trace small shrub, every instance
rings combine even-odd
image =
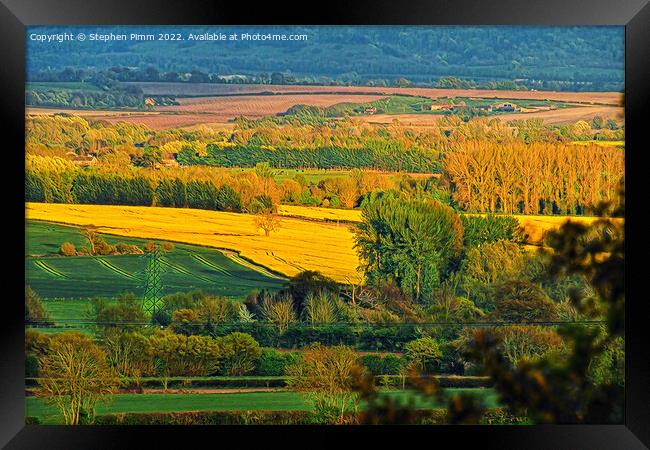
[[[223,374],[233,376],[239,376],[254,371],[261,354],[261,350],[259,344],[253,337],[248,334],[238,332],[234,332],[222,338],[220,342],[224,356],[223,365]]]
[[[307,320],[313,324],[330,324],[335,322],[337,318],[336,309],[336,305],[327,291],[322,291],[315,294],[311,292],[307,294],[306,301]]]
[[[199,313],[192,309],[178,309],[172,313],[171,329],[176,333],[187,335],[198,334],[201,326]]]
[[[519,227],[519,222],[515,217],[509,216],[497,216],[492,214],[488,214],[484,216],[476,215],[461,215],[461,220],[464,230],[464,245],[467,247],[473,247],[485,243],[493,243],[501,240],[512,241],[522,243],[525,241],[525,236]]]
[[[29,378],[33,378],[38,377],[38,373],[39,367],[38,357],[34,354],[28,354],[25,359],[25,377]]]
[[[60,246],[59,250],[59,254],[63,256],[77,256],[77,252],[76,248],[74,244],[69,242],[65,242]]]
[[[383,375],[383,368],[382,359],[380,355],[376,355],[370,354],[372,355],[365,355],[360,358],[361,364],[366,367],[369,373],[373,375]]]
[[[119,243],[115,245],[115,253],[123,255],[130,254],[142,254],[144,253],[142,249],[135,245],[122,243]]]
[[[385,355],[382,361],[382,370],[383,374],[390,375],[397,375],[403,372],[405,362],[403,358],[397,355],[389,354]]]
[[[257,365],[256,374],[262,376],[281,376],[285,375],[285,369],[289,366],[296,363],[300,357],[300,353],[292,352],[280,352],[275,349],[263,349]]]
[[[265,320],[275,325],[281,333],[287,330],[289,325],[297,320],[292,299],[288,296],[279,300],[274,300],[270,298],[264,299],[261,310],[262,310],[262,314]]]

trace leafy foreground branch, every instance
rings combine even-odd
[[[581,275],[593,289],[592,294],[577,290],[571,293],[571,302],[578,312],[586,317],[607,319],[606,326],[599,328],[588,328],[573,326],[560,327],[558,332],[566,341],[569,350],[562,355],[551,353],[537,359],[523,359],[515,365],[506,357],[498,334],[485,330],[476,331],[467,350],[467,358],[482,366],[486,375],[492,378],[501,403],[507,405],[511,414],[527,416],[532,423],[621,423],[623,419],[624,390],[621,357],[612,356],[613,349],[624,345],[624,307],[625,303],[624,282],[624,224],[610,221],[608,217],[624,217],[624,191],[621,187],[618,205],[602,204],[597,213],[602,218],[590,225],[567,223],[549,237],[552,276]],[[401,404],[380,393],[375,387],[373,377],[357,374],[355,390],[368,406],[361,415],[362,424],[401,424],[418,423],[414,397],[406,404]],[[486,409],[475,396],[457,396],[448,401],[448,423],[479,423]],[[423,380],[415,385],[416,395],[443,400],[442,392],[435,382]]]

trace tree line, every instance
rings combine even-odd
[[[504,144],[474,141],[469,142],[446,154],[444,171],[450,182],[453,197],[460,207],[467,211],[536,214],[584,214],[603,200],[615,199],[620,180],[624,175],[624,152],[617,148],[593,146],[576,146],[540,143],[526,144],[516,142]]]
[[[284,168],[301,169],[308,168],[331,169],[346,169],[357,168],[390,171],[399,171],[427,173],[439,173],[440,165],[436,155],[410,149],[401,149],[396,145],[388,143],[374,142],[368,142],[367,147],[360,149],[351,149],[331,147],[312,149],[280,148],[266,148],[258,146],[233,146],[223,147],[216,145],[208,146],[207,155],[202,157],[188,149],[181,150],[176,159],[182,165],[208,165],[228,167],[251,167],[257,162],[265,161],[275,168]]]
[[[26,116],[26,149],[28,153],[67,157],[67,153],[98,156],[109,153],[124,153],[130,156],[138,154],[145,146],[159,148],[164,158],[172,158],[184,148],[195,150],[196,156],[186,151],[183,157],[190,163],[198,163],[208,155],[207,148],[212,148],[214,162],[229,164],[241,163],[244,158],[258,158],[244,162],[248,165],[273,159],[274,164],[335,167],[346,164],[379,165],[399,167],[400,161],[390,154],[406,153],[404,165],[420,167],[428,171],[436,168],[436,160],[441,160],[446,152],[469,141],[486,140],[495,142],[560,143],[594,140],[624,140],[624,128],[597,117],[590,122],[580,121],[572,124],[548,125],[540,119],[517,120],[508,124],[497,119],[479,118],[464,120],[456,115],[440,117],[430,128],[405,125],[396,120],[386,125],[372,125],[353,117],[337,119],[326,118],[311,114],[301,115],[288,115],[259,119],[237,118],[231,131],[216,131],[205,127],[190,131],[177,129],[152,130],[143,125],[123,122],[112,123],[90,120],[65,114],[59,114],[52,116]],[[323,150],[323,157],[316,153],[300,154],[306,150]],[[352,154],[351,150],[362,150],[359,157]],[[233,149],[233,156],[220,153]]]

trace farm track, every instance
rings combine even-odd
[[[237,253],[233,252],[224,252],[224,255],[236,263],[250,269],[255,271],[267,277],[285,281],[289,280],[287,278],[280,275],[275,274],[264,268],[260,266],[254,264],[238,255]]]
[[[164,266],[168,267],[178,273],[179,273],[194,277],[206,282],[213,282],[213,280],[208,277],[202,275],[196,274],[190,271],[179,264],[170,262],[169,260],[163,257],[159,260]]]
[[[42,260],[34,260],[34,264],[41,269],[51,275],[57,278],[61,278],[65,279],[69,277],[68,276],[57,270],[53,268]]]
[[[137,280],[138,278],[132,274],[116,266],[110,262],[103,258],[97,257],[92,258],[101,265],[106,268],[118,274],[119,275],[132,280]]]
[[[223,268],[213,263],[202,256],[197,254],[191,254],[192,258],[207,267],[214,270],[229,276],[233,276],[230,272]]]
[[[273,252],[271,251],[272,252],[267,252],[268,255],[281,262],[297,269],[301,272],[306,270],[305,268],[300,265],[296,263],[293,263],[285,259],[278,256]]]

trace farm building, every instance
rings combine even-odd
[[[144,99],[144,105],[147,110],[152,110],[156,103],[155,99],[151,98],[152,97],[148,97]]]
[[[519,111],[520,108],[515,104],[510,102],[506,102],[495,105],[494,104],[493,110],[497,111],[501,111],[510,112]]]
[[[364,112],[371,115],[376,113],[377,112],[377,108],[375,107],[367,107]]]

